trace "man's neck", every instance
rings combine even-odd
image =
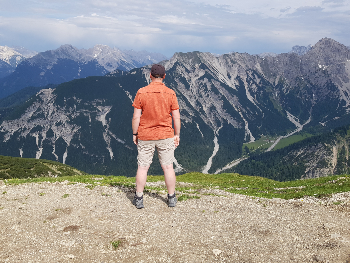
[[[154,83],[163,83],[163,79],[161,78],[154,78],[154,80],[153,78],[151,82]]]

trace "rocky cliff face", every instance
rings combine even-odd
[[[217,56],[207,53],[196,52],[175,54],[171,59],[163,62],[167,70],[166,85],[175,90],[180,104],[183,125],[182,134],[182,146],[177,151],[177,171],[200,171],[212,173],[223,168],[229,163],[242,157],[242,142],[253,142],[262,135],[288,136],[304,129],[328,130],[348,123],[350,84],[349,60],[350,52],[348,48],[331,39],[322,39],[305,54],[301,56],[294,53],[263,57],[256,55],[234,53]],[[116,173],[130,170],[129,161],[134,163],[135,153],[129,137],[132,112],[131,102],[138,89],[147,85],[150,67],[134,69],[123,75],[110,74],[105,77],[78,80],[60,85],[54,91],[43,91],[1,123],[0,134],[2,141],[0,153],[16,156],[44,158],[58,160],[89,172],[104,173]],[[310,161],[309,168],[303,177],[313,176],[313,171],[317,170],[317,161]],[[71,48],[61,50],[60,59],[65,59]],[[100,52],[105,54],[106,62],[110,57],[102,47]],[[305,155],[311,155],[312,150],[306,150]],[[51,55],[47,54],[41,59],[48,59]],[[159,171],[155,166],[153,171]]]
[[[63,163],[82,168],[87,171],[109,174],[116,171],[116,165],[123,163],[127,166],[129,158],[136,158],[131,142],[126,143],[125,135],[130,133],[131,127],[120,124],[131,120],[130,114],[118,115],[130,107],[130,100],[124,90],[115,85],[111,78],[93,78],[80,80],[78,86],[77,83],[62,84],[59,89],[43,89],[21,109],[12,113],[9,120],[5,120],[1,124],[0,131],[2,139],[0,153],[15,156],[47,159],[59,161]],[[120,165],[120,172],[123,173],[123,165]]]

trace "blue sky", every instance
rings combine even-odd
[[[146,50],[153,52],[159,52],[170,57],[176,52],[200,51],[221,54],[231,52],[246,52],[252,54],[267,52],[281,53],[290,51],[293,45],[312,45],[324,37],[330,37],[343,44],[350,46],[350,0],[253,0],[235,1],[217,0],[213,1],[205,0],[155,1],[131,0],[126,1],[112,0],[0,0],[0,46],[22,46],[39,52],[51,49],[55,49],[64,44],[71,44],[78,48],[90,48],[97,44],[103,44],[122,49]]]

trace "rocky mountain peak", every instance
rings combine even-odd
[[[320,65],[328,65],[336,63],[340,63],[350,58],[350,50],[344,45],[330,38],[323,38],[314,45],[307,54],[307,55],[310,59],[312,57],[318,59],[318,61]]]
[[[313,47],[313,49],[321,48],[319,49],[331,48],[335,50],[340,49],[346,48],[346,46],[342,44],[331,38],[328,38],[327,37],[320,39]]]
[[[180,52],[176,52],[170,60],[170,64],[177,62],[181,64],[185,64],[191,66],[195,66],[201,64],[203,57],[204,54],[207,54],[215,58],[214,56],[209,53],[202,53],[198,51],[195,51],[191,52],[184,53]]]
[[[35,64],[47,63],[51,64],[55,63],[58,59],[68,59],[72,60],[77,61],[81,60],[82,56],[80,50],[68,44],[67,44],[60,46],[58,49],[54,50],[50,50],[43,52],[40,53],[33,57],[28,60],[30,63]]]
[[[21,54],[17,52],[13,49],[6,46],[0,46],[0,59],[4,61],[8,62],[11,57],[15,55],[19,55],[20,56]]]
[[[117,48],[112,48],[106,45],[105,45],[100,44],[96,45],[92,48],[88,49],[86,52],[86,54],[95,58],[100,56],[113,55],[116,53],[123,53]]]
[[[110,72],[116,69],[120,63],[120,61],[126,61],[126,59],[122,52],[118,49],[116,48],[112,48],[106,45],[104,45],[99,44],[97,45],[96,45],[92,48],[88,49],[85,53],[86,59],[91,60],[96,59],[100,65],[101,65]]]

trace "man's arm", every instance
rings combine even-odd
[[[132,122],[132,126],[133,134],[137,134],[140,122],[140,118],[142,114],[142,110],[140,109],[134,108],[134,112]],[[137,146],[138,141],[137,140],[137,135],[133,135],[133,141]]]
[[[174,137],[174,141],[176,148],[179,145],[180,141],[180,133],[181,125],[180,114],[179,109],[177,110],[172,111],[172,115],[174,126],[175,135]]]

